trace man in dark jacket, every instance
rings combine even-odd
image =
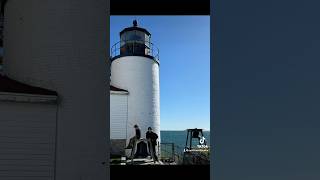
[[[150,153],[153,152],[154,153],[150,155],[153,155],[154,159],[154,160],[158,161],[158,157],[156,155],[156,149],[155,147],[157,144],[158,135],[157,134],[153,132],[151,127],[148,127],[148,130],[146,134],[146,137],[148,141],[148,145],[150,150]],[[151,149],[151,147],[152,148],[152,152]]]

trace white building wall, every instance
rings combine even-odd
[[[113,94],[111,91],[110,98],[110,139],[126,139],[127,131],[128,109],[128,102],[127,104],[128,95],[126,94]]]
[[[106,162],[109,154],[107,144],[109,138],[107,116],[107,103],[109,99],[107,61],[108,52],[106,47],[107,41],[107,0],[96,0],[92,1],[84,0],[8,0],[5,8],[4,41],[4,73],[11,78],[27,84],[53,90],[59,94],[58,111],[57,149],[56,170],[56,180],[76,180],[83,179],[106,180],[108,164],[101,163]]]
[[[160,106],[159,73],[159,65],[152,59],[140,56],[126,56],[113,60],[111,68],[111,85],[119,88],[124,89],[129,91],[128,102],[128,106],[127,141],[136,134],[133,127],[136,123],[140,127],[142,135],[145,139],[145,134],[149,126],[153,128],[155,133],[159,134],[159,141],[160,139]]]
[[[21,180],[21,179],[28,180],[40,180],[45,179],[50,180],[54,180],[55,157],[56,119],[56,112],[57,108],[55,104],[6,102],[0,101],[0,179]]]

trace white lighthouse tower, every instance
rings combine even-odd
[[[139,125],[141,132],[141,137],[144,138],[148,127],[152,128],[154,132],[158,134],[160,143],[160,100],[159,77],[159,51],[151,42],[151,34],[145,29],[138,26],[137,21],[133,21],[133,26],[126,28],[120,32],[120,37],[121,41],[117,43],[112,47],[111,51],[111,86],[121,89],[127,92],[127,108],[126,135],[126,144],[128,144],[130,138],[135,136],[134,125]],[[111,129],[115,122],[111,116]],[[111,133],[111,140],[113,136]]]

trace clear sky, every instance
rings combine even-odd
[[[159,47],[160,53],[160,110],[161,130],[184,130],[188,128],[204,128],[206,131],[210,129],[210,16],[110,16],[110,42],[111,46],[120,40],[119,33],[122,29],[131,26],[134,19],[138,20],[138,26],[145,28],[151,33],[151,39],[155,46]]]

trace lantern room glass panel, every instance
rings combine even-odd
[[[132,31],[127,31],[121,34],[121,40],[120,44],[121,48],[120,53],[122,55],[149,55],[150,53],[150,36],[145,33],[145,32],[137,30],[130,30]]]

